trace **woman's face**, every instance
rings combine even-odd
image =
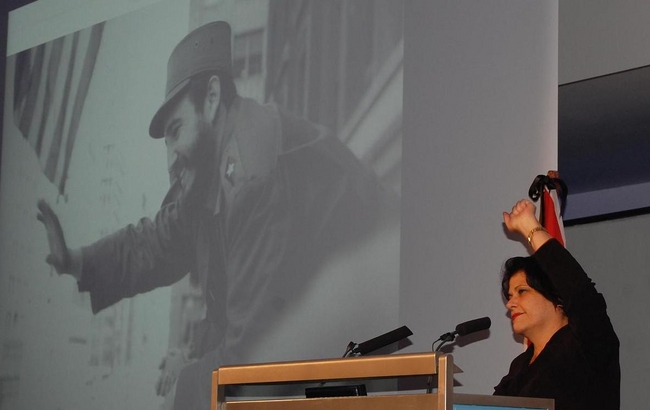
[[[509,283],[508,299],[506,306],[509,311],[514,332],[530,339],[532,339],[536,333],[547,331],[555,331],[558,323],[562,323],[565,317],[561,307],[556,306],[535,289],[528,285],[526,276],[523,271],[519,271],[511,277]]]

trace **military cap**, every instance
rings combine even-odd
[[[150,124],[149,131],[150,136],[154,138],[162,138],[164,133],[163,126],[166,112],[171,102],[180,92],[186,88],[192,77],[203,72],[215,70],[231,74],[232,68],[231,43],[231,29],[229,24],[223,20],[206,24],[194,30],[182,39],[172,52],[168,61],[167,70],[167,80],[164,100],[160,107],[154,115]]]

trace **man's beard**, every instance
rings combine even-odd
[[[207,192],[209,182],[212,178],[211,177],[214,160],[216,154],[214,151],[214,138],[212,138],[212,129],[205,123],[201,128],[200,134],[195,145],[191,151],[190,156],[181,157],[178,164],[170,173],[170,185],[174,190],[178,190],[177,195],[184,196],[191,196],[195,199],[198,199],[197,195],[202,192]]]

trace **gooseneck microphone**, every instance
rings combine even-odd
[[[406,325],[361,343],[349,342],[342,357],[345,358],[352,355],[357,356],[361,356],[382,348],[394,343],[398,342],[414,334]],[[321,382],[318,387],[310,387],[305,389],[306,397],[325,397],[366,395],[366,389],[364,385],[325,387],[325,382]]]
[[[455,329],[455,331],[446,333],[440,336],[438,340],[434,341],[432,345],[432,350],[437,352],[446,343],[455,341],[456,336],[463,336],[480,331],[489,329],[491,325],[491,321],[489,317],[483,317],[458,324]],[[440,343],[437,348],[434,349],[433,345],[440,340]]]
[[[406,338],[413,334],[411,330],[406,326],[403,326],[399,328],[376,337],[361,343],[357,344],[351,341],[343,357],[350,355],[364,355]]]
[[[432,351],[438,352],[445,343],[452,342],[455,340],[456,336],[463,336],[480,331],[489,329],[491,325],[491,319],[488,317],[483,317],[458,324],[454,331],[443,334],[437,340],[432,343]],[[433,377],[429,376],[427,383],[427,393],[432,393],[432,385]],[[434,348],[435,342],[441,341],[437,348]]]
[[[476,332],[489,329],[491,325],[491,319],[488,317],[484,317],[462,323],[457,325],[455,329],[455,333],[459,336],[464,336]]]

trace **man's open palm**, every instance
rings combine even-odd
[[[46,258],[46,262],[54,267],[59,274],[66,273],[70,273],[71,265],[70,257],[61,226],[58,217],[46,201],[40,199],[37,205],[39,210],[37,217],[45,226],[50,250],[50,254]]]

